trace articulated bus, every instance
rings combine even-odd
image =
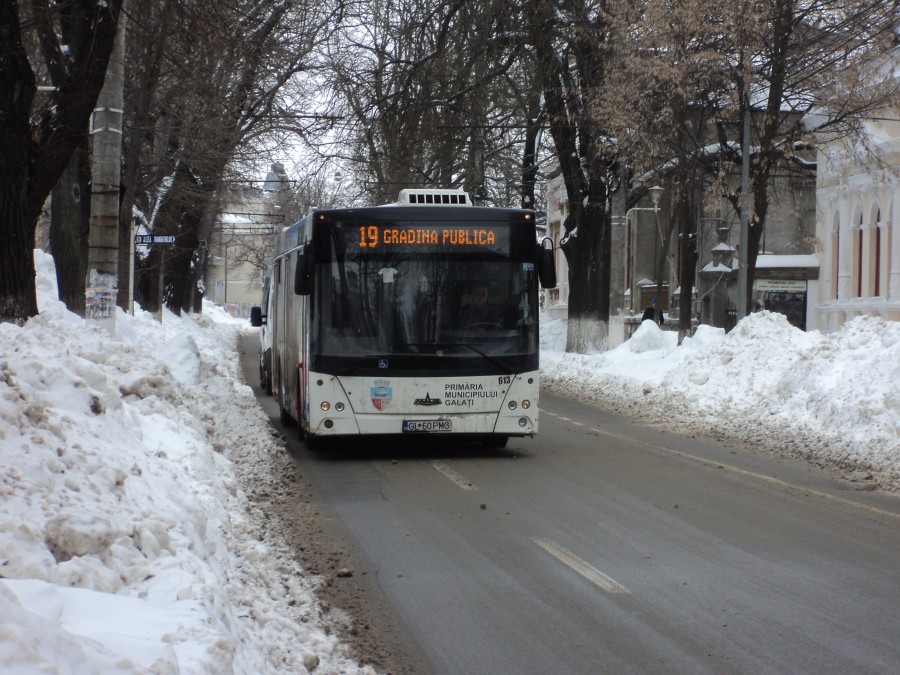
[[[397,204],[366,208],[317,210],[278,235],[271,266],[266,315],[254,307],[251,324],[265,324],[271,336],[270,387],[281,409],[282,422],[299,426],[301,436],[311,448],[332,437],[430,434],[479,441],[490,447],[505,447],[509,436],[532,436],[538,431],[539,357],[538,285],[554,288],[557,279],[548,239],[538,244],[533,211],[472,206],[466,192],[452,190],[402,190]]]

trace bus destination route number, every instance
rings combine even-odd
[[[380,227],[372,225],[359,227],[359,248],[373,248],[381,246],[438,246],[461,247],[494,247],[498,242],[497,232],[489,227],[467,228],[439,227]]]
[[[403,420],[403,432],[451,432],[451,420]]]

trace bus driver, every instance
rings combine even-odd
[[[489,302],[490,298],[490,290],[488,282],[480,281],[474,283],[467,295],[463,297],[464,304],[462,308],[461,327],[467,330],[481,330],[501,328],[500,319],[497,313],[497,308]]]

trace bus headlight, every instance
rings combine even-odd
[[[323,412],[327,412],[330,408],[330,403],[326,401],[324,401],[320,404],[320,408]]]
[[[335,404],[335,410],[338,412],[342,412],[345,408],[344,404],[341,402],[339,402]]]
[[[511,410],[515,410],[517,407],[517,403],[514,401],[510,401],[508,404],[508,408]]]
[[[521,405],[523,409],[529,409],[531,404],[529,400],[523,400]]]

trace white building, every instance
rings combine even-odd
[[[880,112],[865,124],[871,149],[877,156],[877,162],[844,141],[823,139],[819,141],[817,192],[817,237],[822,248],[819,252],[821,267],[818,285],[818,303],[812,308],[811,327],[827,332],[835,330],[848,320],[859,315],[874,315],[893,320],[900,320],[900,174],[900,100],[894,105]],[[892,52],[895,79],[900,77],[900,48]]]
[[[286,222],[286,206],[291,197],[290,184],[282,164],[274,163],[261,188],[251,185],[232,189],[226,196],[226,200],[216,221],[212,240],[209,244],[209,261],[206,278],[207,299],[223,307],[234,316],[248,317],[251,307],[260,303],[264,273],[269,260],[276,235],[291,222]]]

